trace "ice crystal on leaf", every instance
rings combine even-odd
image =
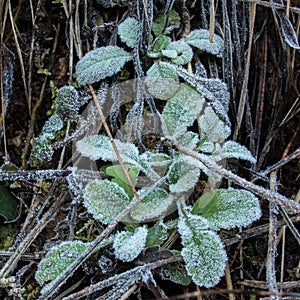
[[[118,215],[120,213],[130,204],[130,200],[129,196],[125,193],[124,189],[117,184],[106,179],[107,180],[95,180],[89,183],[86,187],[84,191],[84,204],[88,211],[88,212],[92,214],[94,218],[100,220],[102,223],[107,224],[111,223]]]
[[[129,17],[118,26],[118,33],[122,42],[124,42],[128,47],[133,48],[136,46],[136,40],[138,29],[138,21],[135,19],[131,17]]]
[[[172,135],[177,131],[179,126],[191,126],[196,118],[200,113],[205,102],[204,97],[197,91],[192,87],[191,87],[186,84],[180,84],[180,88],[169,100],[165,106],[163,112],[163,117],[166,123],[168,130],[168,135]]]
[[[127,262],[133,261],[142,251],[145,247],[148,230],[145,226],[136,228],[134,232],[125,231],[119,232],[115,235],[113,246],[115,255],[118,259]]]
[[[78,116],[78,111],[80,107],[79,100],[79,95],[76,89],[72,86],[65,86],[58,89],[56,98],[52,106],[52,107],[57,114],[63,118],[61,119],[69,119],[67,120],[76,119]]]
[[[77,142],[76,145],[77,151],[81,153],[82,155],[91,159],[92,160],[96,160],[101,159],[105,161],[118,161],[117,157],[114,151],[111,143],[108,137],[103,135],[91,135],[93,136],[88,136]],[[135,164],[138,159],[139,151],[135,145],[127,142],[122,142],[115,138],[115,142],[124,163],[131,163]]]
[[[192,215],[188,209],[183,210],[179,208],[179,215],[178,230],[181,237],[183,247],[181,254],[185,262],[185,266],[188,274],[197,285],[209,288],[214,286],[219,282],[220,278],[224,273],[227,257],[221,240],[216,233],[208,229],[207,221],[201,216]]]
[[[170,195],[164,190],[160,188],[156,188],[148,193],[151,188],[142,188],[139,192],[141,199],[141,203],[136,205],[132,210],[131,213],[132,218],[139,222],[143,222],[148,221],[151,219],[156,218],[162,215],[169,207],[172,203],[174,198]],[[145,198],[142,194],[146,194]]]
[[[200,197],[195,204],[192,211],[193,214],[201,214],[208,220],[210,228],[217,230],[222,229],[220,228],[229,229],[241,226],[246,226],[258,219],[261,215],[261,211],[259,201],[256,196],[246,190],[228,189],[219,189],[213,192],[207,193]]]
[[[119,72],[126,62],[130,61],[132,58],[131,54],[125,51],[121,48],[117,46],[107,46],[98,48],[89,52],[77,63],[76,68],[77,80],[79,85],[92,84],[101,80],[107,77],[109,77]]]
[[[177,284],[184,285],[189,285],[191,282],[191,278],[187,273],[185,268],[184,265],[179,263],[179,264],[175,266],[171,265],[167,265],[159,270],[158,275],[164,280],[169,280]]]
[[[182,159],[178,158],[171,166],[169,169],[168,174],[168,179],[170,184],[169,188],[172,193],[178,193],[187,191],[194,187],[198,180],[200,174],[200,170],[199,168],[194,166],[187,163]]]
[[[211,142],[218,142],[223,143],[226,139],[231,133],[231,128],[227,125],[221,120],[210,106],[207,106],[202,114],[199,116],[198,121],[200,131],[200,135],[201,139],[206,139]]]
[[[35,274],[35,278],[40,285],[44,284],[46,282],[53,281],[58,278],[62,276],[67,269],[75,260],[82,253],[83,253],[89,244],[90,243],[84,243],[80,241],[65,241],[56,246],[52,247],[45,257],[39,262],[37,271]]]
[[[172,97],[180,87],[178,80],[178,76],[174,67],[171,65],[164,62],[154,62],[154,63],[147,72],[146,83],[149,93],[154,97],[162,100],[166,100]]]
[[[223,146],[221,152],[221,156],[224,158],[233,158],[246,160],[252,163],[255,163],[256,161],[249,150],[245,147],[236,142],[232,141],[226,141]]]
[[[193,51],[191,47],[185,42],[182,40],[178,40],[180,41],[176,41],[169,43],[165,50],[162,50],[162,54],[166,57],[171,58],[171,61],[179,65],[183,65],[186,64],[192,60],[193,56]]]
[[[203,29],[196,29],[198,30],[194,30],[185,38],[185,42],[192,46],[193,46],[197,48],[202,51],[204,51],[222,58],[223,54],[224,42],[222,38],[214,33],[212,44],[209,40],[210,34],[211,33],[207,30]]]

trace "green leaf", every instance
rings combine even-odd
[[[171,25],[169,26],[165,26],[166,24],[167,16],[164,14],[154,20],[152,27],[152,29],[155,35],[158,36],[163,33],[165,34],[169,34],[173,29],[178,27],[180,23],[180,17],[178,13],[174,10],[171,10],[168,17],[168,25]]]
[[[163,35],[159,37],[158,37],[155,42],[153,49],[154,54],[155,53],[160,53],[163,49],[167,49],[166,48],[171,42],[171,38],[164,35]]]
[[[109,77],[119,72],[126,62],[130,61],[132,58],[131,54],[125,51],[121,48],[116,46],[107,46],[98,48],[89,52],[77,63],[76,68],[77,80],[79,85],[92,84],[101,80],[107,77]]]
[[[188,191],[193,188],[196,184],[198,180],[200,173],[200,169],[197,167],[192,165],[185,162],[179,158],[170,168],[168,174],[168,179],[170,184],[169,188],[172,193],[178,193]]]
[[[0,186],[0,215],[5,218],[5,223],[8,223],[13,222],[19,217],[18,206],[18,202],[14,196],[3,186]]]
[[[195,284],[209,288],[215,286],[219,281],[224,272],[227,258],[223,243],[217,234],[211,230],[207,230],[207,222],[203,217],[190,214],[189,208],[184,210],[179,209],[179,217],[178,228],[181,238],[183,247],[181,252],[185,265],[188,274],[192,279]]]
[[[35,274],[35,278],[40,285],[42,285],[49,281],[53,281],[58,278],[62,277],[64,273],[67,269],[76,259],[80,254],[84,252],[89,244],[88,243],[84,243],[80,241],[64,241],[58,245],[51,248],[47,254],[45,258],[44,258],[39,262],[37,271]]]
[[[190,45],[195,47],[202,51],[204,51],[210,53],[219,57],[222,57],[223,55],[224,42],[222,38],[214,33],[212,44],[209,40],[210,34],[209,30],[199,29],[198,30],[194,30],[185,38],[185,42]]]
[[[125,231],[119,232],[115,235],[113,246],[115,255],[118,259],[127,262],[133,261],[142,251],[145,248],[148,229],[145,226],[136,228],[134,232]]]
[[[199,198],[195,204],[192,213],[195,214],[201,214],[208,220],[211,228],[216,229],[230,229],[235,227],[246,226],[258,219],[261,215],[261,211],[259,201],[256,196],[246,190],[228,189],[219,189],[215,191]]]
[[[147,247],[160,246],[168,237],[168,232],[169,228],[164,224],[163,225],[162,221],[157,221],[152,228],[148,228],[148,232],[146,241],[146,245]]]
[[[128,46],[131,48],[134,48],[136,44],[136,40],[138,29],[138,21],[135,19],[130,17],[128,18],[120,24],[118,26],[118,33],[122,42],[123,42]]]
[[[149,91],[154,97],[162,100],[166,100],[172,97],[176,92],[179,88],[178,76],[174,67],[171,65],[164,62],[155,62],[150,68],[147,72],[146,83]]]
[[[234,141],[226,141],[223,146],[221,152],[221,153],[222,158],[233,158],[246,160],[252,163],[254,163],[257,161],[256,160],[251,153],[247,148]]]
[[[160,269],[159,270],[159,276],[164,280],[169,280],[177,284],[188,286],[191,282],[191,278],[187,273],[187,272],[183,263],[179,263],[177,264],[167,265]]]
[[[206,192],[208,193],[204,193],[196,202],[193,207],[192,212],[194,214],[201,215],[205,217],[208,217],[214,214],[217,210],[217,208],[219,204],[219,198],[216,192]]]
[[[178,64],[178,65],[182,65],[186,64],[192,60],[193,56],[193,51],[191,47],[185,42],[182,40],[178,40],[180,41],[175,41],[169,44],[168,45],[165,50],[162,50],[162,54],[167,57],[171,58],[172,62]]]
[[[141,199],[141,203],[136,205],[131,212],[131,217],[135,220],[139,222],[143,222],[148,221],[152,219],[157,218],[164,214],[173,202],[173,197],[164,190],[159,188],[153,190],[150,188],[142,188],[139,192]],[[149,192],[150,189],[150,194]]]
[[[163,110],[163,117],[170,135],[178,132],[178,128],[184,126],[191,126],[194,122],[200,113],[205,103],[204,97],[197,91],[193,88],[186,84],[180,84],[180,87],[177,91],[169,100],[165,106]]]
[[[121,187],[122,187],[129,196],[131,199],[133,196],[133,191],[121,165],[112,165],[114,166],[107,167],[105,171],[106,174],[113,177],[111,181],[116,183]],[[139,173],[139,169],[136,167],[128,164],[124,164],[124,165],[133,184],[135,186],[137,182],[137,177]]]
[[[92,214],[94,218],[100,220],[103,224],[108,224],[112,222],[130,203],[130,199],[122,187],[115,183],[108,180],[94,180],[87,185],[84,191],[84,204],[88,211]]]

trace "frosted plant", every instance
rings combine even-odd
[[[119,72],[126,62],[132,60],[132,55],[121,48],[117,46],[107,46],[98,48],[89,52],[77,63],[76,67],[77,81],[79,85],[92,84],[101,80],[107,77],[109,77]]]
[[[202,51],[204,51],[210,53],[219,57],[222,57],[223,55],[224,42],[222,38],[214,33],[212,44],[209,40],[210,34],[209,30],[201,29],[197,29],[199,30],[194,30],[185,38],[185,42],[190,45],[195,47]]]
[[[168,44],[166,48],[162,50],[162,55],[166,57],[171,58],[171,61],[179,65],[183,65],[186,64],[192,60],[193,56],[193,51],[191,47],[185,42],[183,40],[179,40],[179,41],[172,42]]]
[[[142,251],[145,248],[148,229],[144,226],[142,227],[138,227],[134,232],[124,231],[118,232],[115,236],[114,242],[113,245],[115,256],[119,259],[123,261],[128,262],[133,261]]]
[[[124,42],[128,47],[133,48],[134,48],[136,44],[136,40],[138,29],[138,21],[135,19],[130,17],[128,18],[120,24],[118,26],[118,33],[122,42]]]

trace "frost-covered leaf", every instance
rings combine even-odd
[[[89,243],[84,243],[80,241],[65,241],[56,246],[52,247],[47,254],[45,258],[44,258],[39,262],[37,271],[35,274],[35,278],[40,285],[42,285],[49,281],[53,281],[58,278],[62,277],[64,273],[67,269],[76,259],[81,254],[85,251]]]
[[[165,50],[162,50],[162,54],[167,57],[170,58],[172,62],[178,64],[178,65],[182,65],[186,64],[192,60],[193,56],[193,51],[191,47],[185,42],[182,40],[178,40],[180,41],[176,41],[169,43]]]
[[[300,48],[297,35],[294,29],[292,24],[288,18],[287,17],[285,11],[283,11],[275,10],[279,18],[280,22],[280,28],[282,32],[285,42],[291,47],[299,50]]]
[[[100,220],[102,223],[107,224],[111,223],[130,203],[130,199],[124,190],[117,184],[108,180],[94,180],[87,185],[84,191],[84,204],[88,211],[88,212],[92,214],[94,218]]]
[[[79,95],[77,90],[72,86],[64,86],[57,90],[57,94],[54,102],[52,106],[52,109],[54,109],[55,113],[61,117],[63,119],[72,120],[77,118],[78,116],[78,111],[80,107],[79,100]]]
[[[107,46],[98,48],[89,52],[77,63],[76,68],[77,80],[79,85],[92,84],[101,80],[107,77],[109,77],[119,72],[126,62],[130,61],[132,58],[131,54],[125,51],[121,48],[116,46]]]
[[[234,141],[226,141],[221,150],[221,156],[224,158],[233,158],[246,160],[252,163],[255,163],[256,161],[255,159],[249,150],[245,147]]]
[[[132,48],[134,48],[136,44],[136,40],[138,29],[138,21],[135,19],[131,17],[129,17],[118,26],[118,33],[122,42],[124,42],[128,46]]]
[[[224,143],[224,142],[231,133],[231,128],[227,125],[221,120],[210,106],[207,106],[202,114],[199,116],[198,121],[200,133],[200,138],[202,139],[206,139],[211,142],[215,142]]]
[[[135,221],[143,222],[147,221],[151,219],[160,217],[164,213],[165,213],[172,203],[174,198],[164,190],[159,188],[152,190],[152,188],[142,188],[139,192],[141,199],[141,203],[136,205],[131,212],[131,216]]]
[[[256,196],[249,192],[244,190],[230,189],[220,189],[213,192],[205,194],[197,200],[191,213],[203,215],[210,223],[210,227],[217,230],[221,228],[230,229],[235,227],[246,226],[258,219],[261,215],[261,211],[259,201]]]
[[[217,234],[211,230],[207,230],[207,221],[201,216],[192,215],[189,210],[184,210],[179,209],[179,215],[178,230],[180,234],[183,246],[181,253],[183,258],[188,275],[191,277],[195,284],[209,288],[215,286],[219,281],[224,272],[227,258],[225,250],[221,240]]]
[[[159,37],[158,37],[155,42],[153,49],[153,52],[158,53],[160,53],[164,48],[165,50],[170,43],[171,43],[171,38],[164,35],[163,35]]]
[[[96,160],[101,159],[105,161],[118,161],[117,157],[114,150],[108,137],[103,135],[91,135],[93,136],[88,136],[77,142],[76,145],[77,151],[81,153],[82,155],[91,159],[92,160]],[[115,138],[115,142],[124,163],[135,164],[138,159],[139,151],[135,145],[127,142],[123,142]]]
[[[147,85],[148,90],[153,97],[163,100],[166,100],[173,96],[179,88],[178,76],[174,67],[171,65],[164,62],[155,62],[150,68],[147,72],[147,76],[145,81]]]
[[[200,170],[199,168],[192,165],[188,164],[179,158],[179,159],[172,164],[168,172],[168,179],[170,184],[169,188],[172,193],[178,193],[187,191],[194,187],[198,180],[200,174]]]
[[[0,216],[1,216],[5,218],[5,223],[7,223],[15,221],[19,216],[18,206],[18,202],[14,196],[3,186],[0,186]]]
[[[180,84],[180,87],[176,93],[169,100],[165,106],[163,112],[163,117],[167,127],[168,131],[167,135],[172,135],[177,132],[180,126],[191,126],[200,113],[205,103],[204,97],[197,91],[193,88],[186,84]]]
[[[169,155],[162,153],[158,153],[147,151],[140,156],[143,158],[153,167],[167,167],[170,165],[171,161],[171,159]]]
[[[194,30],[185,38],[185,42],[192,46],[196,47],[197,48],[202,51],[204,51],[210,53],[219,57],[222,57],[223,55],[224,42],[222,38],[214,33],[212,44],[209,40],[210,34],[211,33],[207,30],[201,29],[196,29],[198,30]]]
[[[144,226],[136,228],[134,232],[125,231],[119,232],[115,235],[113,246],[115,255],[118,259],[127,262],[133,261],[142,251],[146,245],[147,232],[148,232],[147,228]]]

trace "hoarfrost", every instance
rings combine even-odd
[[[209,40],[210,36],[210,34],[209,30],[201,29],[197,29],[199,30],[194,30],[185,38],[185,42],[190,45],[195,47],[202,51],[204,51],[222,58],[223,54],[224,42],[222,38],[214,33],[212,44]]]
[[[125,51],[121,48],[117,46],[107,46],[98,48],[89,52],[77,63],[76,68],[77,80],[79,85],[92,84],[101,80],[107,77],[109,77],[119,72],[126,62],[130,61],[132,58],[131,54]]]
[[[45,258],[44,258],[39,262],[37,271],[35,274],[35,278],[40,285],[44,284],[44,283],[49,281],[53,281],[63,276],[64,273],[67,269],[75,260],[82,253],[83,253],[89,244],[90,243],[84,243],[80,241],[64,241],[58,245],[51,248],[47,254]]]
[[[176,41],[169,43],[165,50],[162,50],[162,54],[167,57],[171,58],[171,61],[179,65],[183,65],[186,64],[192,60],[193,56],[193,51],[191,47],[184,41],[182,40],[178,40],[180,41]]]
[[[200,169],[192,165],[186,163],[183,159],[179,159],[172,164],[168,172],[168,177],[170,184],[169,188],[172,193],[178,193],[187,191],[194,187],[198,180],[200,173]]]
[[[115,235],[113,246],[115,255],[118,259],[127,262],[133,261],[142,251],[145,248],[147,235],[148,230],[147,230],[146,226],[136,228],[134,232],[125,231],[119,232]]]
[[[226,139],[231,133],[231,130],[229,126],[225,124],[224,123],[216,114],[212,108],[213,107],[207,106],[205,109],[203,115],[202,113],[198,119],[198,121],[200,129],[200,138],[203,139],[207,138],[208,141],[212,142],[216,142],[223,143]]]
[[[173,202],[173,197],[164,190],[159,188],[157,188],[149,193],[147,193],[150,188],[142,188],[139,192],[141,199],[141,203],[136,205],[132,210],[131,213],[132,218],[139,222],[143,222],[148,221],[151,219],[156,218],[160,216],[167,211],[169,207]],[[148,195],[143,198],[143,193]]]
[[[118,161],[117,157],[114,151],[111,143],[108,137],[103,135],[91,135],[93,136],[88,136],[77,142],[76,145],[77,151],[81,153],[82,155],[91,159],[92,160],[96,160],[101,159],[105,161]],[[122,142],[116,138],[115,140],[116,145],[120,153],[122,160],[127,163],[136,164],[138,157],[139,151],[135,145],[127,142]]]
[[[219,282],[220,278],[224,273],[227,257],[221,240],[217,234],[211,230],[207,230],[207,223],[206,219],[200,216],[195,216],[190,213],[190,207],[183,210],[180,207],[179,212],[178,230],[180,234],[183,246],[181,254],[185,262],[185,266],[188,274],[197,285],[209,288],[214,286]]]
[[[209,222],[211,228],[218,230],[222,228],[226,229],[230,229],[235,227],[246,226],[259,219],[261,215],[261,211],[259,201],[252,193],[245,190],[229,189],[219,189],[214,192],[218,200],[218,204],[215,208],[213,213],[205,217]]]
[[[166,100],[172,97],[177,91],[180,87],[178,80],[178,76],[174,66],[171,65],[165,62],[154,62],[154,63],[147,72],[145,81],[148,88],[149,93],[154,97],[162,100]]]
[[[226,141],[223,146],[221,152],[221,153],[222,158],[233,158],[246,160],[252,163],[254,163],[257,161],[256,160],[251,153],[247,148],[234,141]]]
[[[133,49],[136,45],[136,38],[138,30],[138,21],[135,19],[131,17],[128,18],[120,24],[118,26],[118,33],[122,42],[123,42],[128,46]]]
[[[130,203],[130,199],[123,189],[117,184],[106,179],[104,180],[95,180],[89,183],[86,187],[84,191],[84,204],[88,211],[92,214],[94,218],[100,220],[102,223],[107,224],[111,223]]]

